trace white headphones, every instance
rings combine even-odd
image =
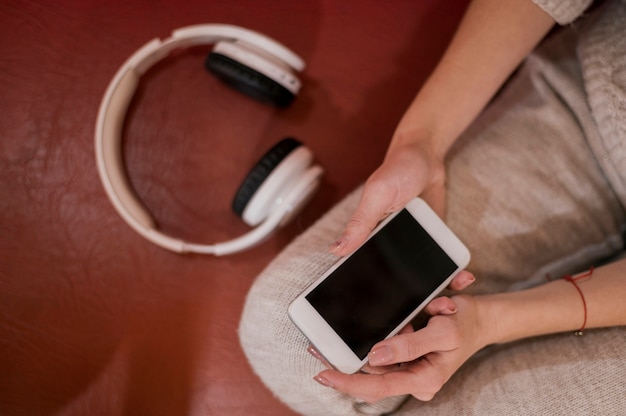
[[[166,249],[182,253],[187,252],[220,255],[233,253],[249,248],[265,239],[277,228],[288,223],[310,199],[318,187],[323,171],[321,167],[313,164],[313,153],[294,139],[285,139],[270,149],[250,172],[237,192],[233,202],[233,209],[250,226],[256,227],[246,234],[232,240],[211,245],[190,243],[167,235],[159,231],[155,221],[134,192],[126,175],[121,149],[122,129],[127,110],[142,75],[156,63],[165,58],[175,49],[205,44],[216,44],[206,62],[206,67],[224,81],[248,95],[283,107],[289,105],[298,93],[301,84],[294,72],[303,70],[305,65],[301,58],[274,40],[253,31],[231,25],[208,24],[187,27],[176,30],[165,40],[153,39],[128,58],[111,81],[101,102],[95,130],[95,147],[98,171],[106,193],[119,214],[135,231],[150,241]]]

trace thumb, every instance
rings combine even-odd
[[[383,194],[373,191],[371,186],[366,183],[359,204],[346,225],[343,233],[330,247],[330,252],[339,256],[344,256],[356,250],[367,238],[376,225],[392,211],[388,203],[389,199]]]

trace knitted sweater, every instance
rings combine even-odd
[[[570,1],[552,0],[532,0],[540,7],[554,18],[560,24],[574,24],[572,29],[576,35],[576,55],[580,72],[580,89],[586,109],[575,99],[568,103],[577,115],[588,139],[589,145],[605,175],[622,204],[626,207],[626,0],[609,0],[602,3],[599,8],[590,13],[584,14],[592,0],[574,0]],[[563,97],[574,96],[569,91],[563,93]]]

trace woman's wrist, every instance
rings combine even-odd
[[[506,325],[503,326],[501,320],[499,319],[501,311],[501,303],[499,302],[498,295],[480,295],[474,297],[477,311],[477,317],[479,324],[482,339],[481,341],[482,347],[503,342],[503,340],[510,336],[506,331]]]
[[[452,97],[456,96],[447,91],[447,87],[436,79],[445,77],[441,69],[432,75],[429,80],[420,91],[401,119],[394,133],[389,148],[391,152],[396,147],[418,145],[428,149],[430,153],[440,160],[444,160],[448,151],[454,143],[476,116],[479,111],[469,111],[461,106],[451,107]]]
[[[471,339],[473,344],[470,348],[475,352],[489,345],[497,343],[500,336],[499,322],[492,308],[493,304],[490,299],[490,295],[485,295],[479,296],[462,294],[451,297],[457,305],[460,312],[464,309],[471,310],[469,321],[464,324],[467,327],[473,327]]]
[[[478,296],[477,300],[480,306],[482,318],[487,328],[487,338],[489,344],[509,342],[530,337],[575,330],[580,324],[582,313],[579,295],[563,280],[557,280],[529,289],[521,291]]]
[[[390,145],[390,150],[396,147],[411,145],[418,145],[428,149],[430,153],[440,160],[444,160],[449,149],[467,126],[473,119],[475,115],[459,109],[450,109],[450,102],[441,99],[450,95],[443,92],[446,88],[435,81],[441,73],[432,74],[430,81],[425,84],[403,116],[394,132]]]
[[[485,336],[485,345],[508,342],[531,337],[555,333],[579,331],[582,327],[594,328],[626,325],[626,305],[623,301],[623,296],[626,291],[626,281],[623,277],[626,272],[626,258],[575,276],[578,289],[568,280],[561,278],[524,290],[511,292],[475,296],[477,319]]]

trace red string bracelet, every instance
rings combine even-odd
[[[588,272],[575,276],[567,275],[562,277],[567,281],[573,284],[580,296],[583,304],[584,314],[584,319],[582,325],[578,330],[573,333],[577,336],[582,336],[587,323],[587,306],[586,301],[584,295],[577,282],[579,280],[590,277],[593,273],[594,269],[593,265]]]

